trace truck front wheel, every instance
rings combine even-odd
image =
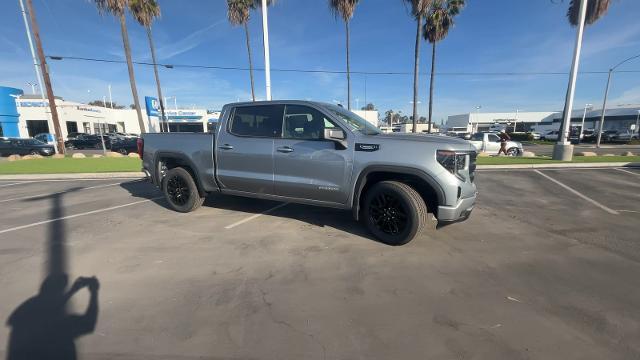
[[[171,208],[176,211],[185,213],[193,211],[202,205],[204,198],[200,196],[194,180],[189,172],[183,168],[177,166],[176,168],[170,169],[163,180],[163,193]]]
[[[428,220],[428,214],[425,202],[415,189],[404,183],[393,181],[382,181],[372,186],[366,193],[363,206],[363,220],[371,233],[382,242],[389,245],[402,245],[411,241],[424,227]]]

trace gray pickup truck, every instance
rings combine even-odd
[[[352,210],[355,220],[361,219],[374,236],[384,243],[398,245],[410,242],[434,217],[440,224],[464,220],[470,215],[477,197],[474,181],[476,150],[468,141],[448,137],[418,134],[384,134],[361,117],[337,105],[307,101],[271,101],[225,104],[215,130],[205,133],[172,133],[144,134],[137,145],[144,169],[153,183],[162,190],[170,207],[178,212],[190,212],[199,207],[210,192]]]

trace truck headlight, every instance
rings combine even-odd
[[[463,181],[465,180],[461,172],[466,169],[468,165],[467,163],[468,153],[458,153],[453,151],[445,150],[438,150],[436,154],[436,159],[440,165],[444,167],[448,171]]]

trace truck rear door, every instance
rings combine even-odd
[[[230,115],[220,130],[216,145],[217,177],[223,191],[228,190],[259,194],[274,194],[274,187],[273,176],[274,172],[273,161],[274,138],[281,136],[284,105],[250,105],[238,106],[230,110]]]

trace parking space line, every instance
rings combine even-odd
[[[37,182],[35,181],[25,181],[23,182],[19,182],[6,184],[2,184],[1,183],[0,188],[5,187],[15,186],[16,185],[27,184]]]
[[[595,200],[590,198],[559,181],[545,174],[538,170],[533,171],[537,173],[553,182],[574,194],[589,202],[598,207],[611,214],[615,215],[619,215],[618,211],[611,209]]]
[[[638,176],[640,176],[640,173],[637,173],[623,169],[619,168],[614,169],[625,173],[626,173]]]
[[[263,215],[271,213],[271,212],[276,210],[289,204],[290,203],[283,203],[262,212],[263,213],[255,214],[237,222],[232,224],[225,227],[225,229],[231,229],[237,226],[245,223],[255,219]]]
[[[113,183],[100,185],[81,188],[73,190],[66,190],[50,193],[46,193],[42,194],[25,196],[19,197],[0,200],[0,203],[10,202],[11,201],[24,200],[42,197],[47,196],[63,194],[71,192],[88,190],[114,186],[118,185],[129,182],[119,182],[117,183]],[[141,180],[130,181],[132,182],[136,182]]]
[[[66,216],[42,221],[15,227],[7,229],[0,230],[0,234],[11,232],[28,228],[50,223],[75,218],[118,209],[152,201],[164,198],[163,196],[147,199],[133,202],[121,205],[114,206],[106,208]]]

